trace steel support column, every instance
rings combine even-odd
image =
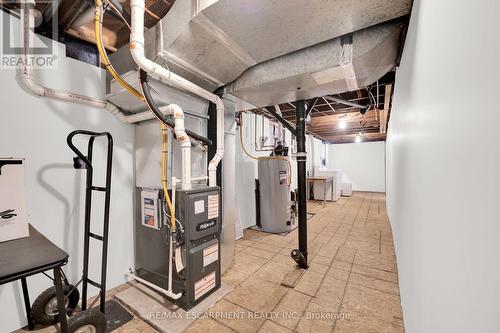
[[[297,179],[298,185],[298,239],[299,246],[298,250],[293,250],[291,254],[292,258],[296,261],[300,268],[308,269],[307,234],[307,211],[306,192],[307,192],[306,179],[306,112],[304,99],[296,102],[296,132],[297,152],[296,156],[298,177]]]

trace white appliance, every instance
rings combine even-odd
[[[257,196],[258,200],[256,200],[258,209],[257,214],[257,226],[263,231],[277,234],[290,232],[297,227],[297,205],[295,200],[291,200],[291,190],[289,182],[289,166],[285,160],[277,159],[262,159],[258,161],[258,185]]]
[[[333,186],[332,190],[332,183],[326,183],[326,201],[335,201],[339,200],[341,194],[341,190],[342,172],[339,170],[325,170],[315,166],[314,171],[314,177],[334,177]],[[322,182],[314,182],[313,189],[314,196],[315,200],[324,200],[324,186]]]
[[[341,185],[341,195],[344,196],[348,197],[352,196],[352,183],[347,182],[343,182]]]

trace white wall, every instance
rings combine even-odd
[[[26,185],[29,221],[53,242],[68,252],[71,258],[65,270],[71,282],[76,282],[81,273],[82,265],[84,196],[85,182],[84,171],[71,168],[73,154],[66,143],[67,134],[76,129],[85,129],[110,132],[114,139],[114,166],[113,171],[107,282],[109,289],[125,281],[123,275],[133,264],[133,240],[134,132],[132,126],[123,124],[108,112],[79,105],[31,96],[19,87],[15,79],[15,70],[0,69],[0,156],[26,157]],[[76,93],[88,94],[102,99],[105,91],[105,72],[99,68],[62,56],[57,69],[37,74],[45,84],[54,88],[67,89]],[[0,320],[2,332],[9,332],[26,324],[20,284],[16,282],[0,286]],[[45,289],[51,286],[51,281],[41,275],[28,279],[31,301]],[[99,280],[99,257],[100,244],[92,240],[90,277]],[[95,194],[93,202],[95,214],[94,231],[100,234],[102,222],[103,195]],[[104,168],[104,156],[102,146],[96,141],[96,173]],[[103,184],[103,177],[96,177],[95,184]],[[60,45],[60,55],[64,55],[64,46]],[[95,289],[91,286],[90,293],[95,294]]]
[[[385,142],[382,141],[378,142],[367,142],[357,143],[335,144],[329,145],[327,163],[328,170],[342,170],[343,181],[351,182],[353,186],[353,190],[358,191],[385,192]]]
[[[414,6],[401,65],[397,73],[387,146],[387,203],[394,234],[399,272],[401,295],[406,333],[474,332],[489,333],[500,332],[500,267],[498,260],[500,249],[500,211],[499,207],[500,167],[499,131],[500,115],[496,90],[500,76],[499,56],[500,52],[499,24],[500,20],[500,2],[496,0],[467,1],[463,0],[416,0]]]

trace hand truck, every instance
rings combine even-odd
[[[82,290],[81,311],[69,319],[67,327],[61,327],[62,332],[85,332],[104,333],[106,328],[105,304],[107,258],[109,222],[110,196],[112,169],[113,140],[111,134],[107,132],[100,133],[84,130],[77,130],[70,133],[67,138],[67,145],[77,154],[73,159],[74,169],[86,169],[85,215],[84,236],[84,255],[82,276],[76,285],[70,285],[67,278],[61,270],[64,283],[65,304],[67,315],[71,314],[78,304],[79,294],[77,287],[82,283]],[[32,317],[35,322],[44,325],[50,325],[58,322],[58,310],[55,287],[51,287],[44,292],[34,301],[32,308]],[[101,137],[107,137],[107,161],[105,187],[93,185],[93,171],[92,161],[94,140]],[[102,236],[91,231],[91,207],[93,191],[105,192],[104,221]],[[90,279],[88,275],[89,263],[90,242],[91,238],[102,242],[101,282]],[[73,138],[78,135],[88,136],[87,157],[74,145]],[[99,295],[87,308],[87,290],[89,284],[99,289]],[[100,299],[99,311],[92,307]]]

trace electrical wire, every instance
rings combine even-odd
[[[288,174],[288,184],[291,184],[291,175],[292,169],[290,161],[286,158],[282,156],[268,156],[260,157],[251,155],[246,149],[243,142],[243,113],[245,112],[241,111],[239,115],[240,131],[240,145],[244,153],[249,157],[256,160],[282,160],[287,162],[289,171]]]
[[[148,82],[148,74],[141,69],[139,73],[140,73],[140,78],[141,88],[144,98],[145,96],[145,101],[149,109],[155,116],[159,121],[163,123],[170,128],[174,128],[174,123],[168,120],[166,116],[160,111],[155,102],[151,94],[150,88]],[[193,139],[203,144],[210,146],[212,145],[212,141],[187,129],[185,129],[186,134]]]
[[[102,0],[96,0],[95,5],[95,20],[94,18],[96,44],[102,61],[105,67],[110,74],[115,78],[117,82],[121,85],[128,91],[142,101],[145,101],[145,97],[133,87],[122,78],[114,68],[111,63],[106,52],[103,42],[102,37],[102,28],[103,24],[104,12],[103,4]]]

